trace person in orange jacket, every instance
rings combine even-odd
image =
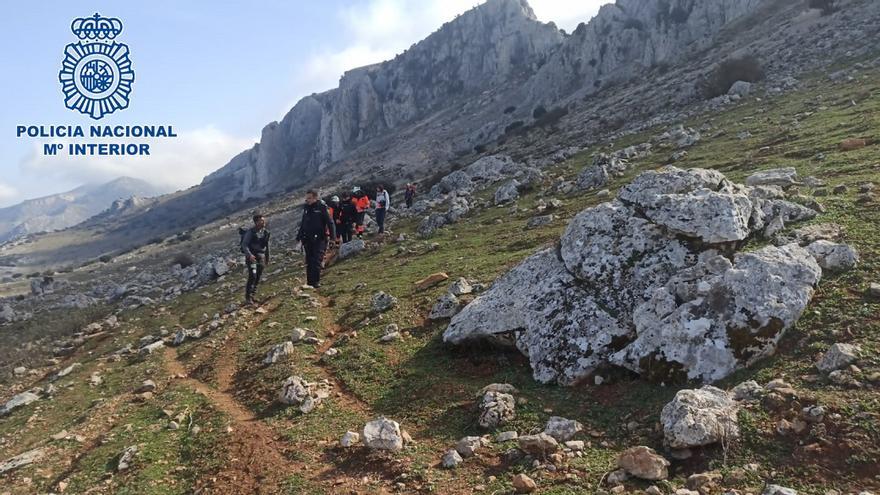
[[[361,237],[365,229],[364,223],[366,212],[370,206],[370,200],[366,193],[359,187],[355,186],[352,191],[352,201],[355,205],[357,213],[355,224],[356,225],[355,230],[357,236]]]

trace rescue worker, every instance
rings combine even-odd
[[[384,234],[384,227],[387,211],[390,206],[390,197],[388,193],[382,185],[378,185],[376,189],[375,211],[376,221],[378,225],[378,234]]]
[[[416,188],[415,184],[407,183],[405,191],[405,203],[407,208],[411,208],[413,203]]]
[[[355,221],[355,232],[359,239],[364,232],[365,228],[364,223],[366,212],[370,205],[370,200],[366,193],[359,187],[355,186],[352,191],[353,201],[355,205],[357,213]]]
[[[338,232],[342,239],[343,244],[352,241],[352,232],[357,216],[357,210],[354,202],[354,198],[348,193],[344,193],[341,205],[341,213],[340,217],[341,223],[340,228],[341,232]]]
[[[335,226],[327,207],[323,202],[319,201],[317,193],[311,189],[306,193],[301,222],[296,238],[305,254],[307,284],[316,289],[320,286],[320,273],[322,268],[324,256],[328,243],[332,244],[336,236]]]
[[[328,211],[335,224],[336,230],[336,235],[335,240],[337,244],[341,244],[341,234],[342,236],[341,221],[342,209],[339,196],[332,196],[328,205]]]
[[[270,234],[266,227],[267,223],[265,217],[259,212],[254,212],[253,217],[254,226],[246,230],[242,236],[240,246],[241,252],[245,255],[248,277],[246,285],[246,291],[245,304],[250,305],[254,305],[254,297],[264,269],[269,264],[269,242]]]

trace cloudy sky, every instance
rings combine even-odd
[[[257,0],[237,2],[219,0],[128,2],[101,0],[91,2],[50,0],[38,2],[3,2],[7,22],[1,36],[5,74],[0,80],[0,172],[0,207],[31,198],[64,191],[83,184],[108,181],[123,175],[140,178],[171,190],[190,187],[258,140],[263,125],[281,118],[300,97],[335,87],[344,70],[390,59],[458,15],[482,2],[475,0],[327,0],[321,1]],[[69,29],[72,19],[97,13],[122,19],[125,28],[118,40],[129,45],[136,78],[129,108],[103,118],[100,125],[173,125],[179,137],[152,141],[150,157],[113,157],[77,159],[62,156],[44,157],[42,151],[43,140],[16,138],[16,125],[90,125],[96,122],[64,107],[58,75],[65,45],[77,41]],[[539,19],[571,32],[581,22],[589,20],[607,0],[529,0]]]

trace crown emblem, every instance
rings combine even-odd
[[[102,17],[96,12],[94,16],[83,18],[78,18],[73,21],[71,25],[71,31],[79,38],[85,40],[112,40],[122,32],[122,23],[120,19],[116,18],[108,18]]]
[[[97,120],[120,109],[127,108],[135,76],[129,56],[129,47],[114,40],[122,31],[122,22],[116,18],[106,18],[97,13],[90,17],[76,18],[71,24],[71,30],[81,41],[65,46],[59,80],[62,85],[65,106]]]

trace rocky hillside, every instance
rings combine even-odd
[[[864,0],[839,0],[833,16],[808,7],[802,0],[727,0],[707,3],[684,0],[628,0],[604,7],[598,16],[569,34],[535,20],[530,8],[521,0],[492,0],[463,14],[392,60],[347,72],[337,89],[303,99],[281,122],[267,125],[260,143],[206,178],[203,184],[163,198],[148,209],[58,236],[38,236],[28,247],[5,253],[0,262],[40,270],[70,266],[84,259],[123,253],[153,240],[170,238],[247,207],[307,186],[329,189],[376,181],[398,184],[416,180],[425,190],[446,173],[487,155],[505,154],[531,166],[561,150],[574,150],[613,137],[679,122],[695,114],[730,105],[740,94],[726,95],[731,80],[714,81],[723,63],[743,57],[755,61],[759,70],[743,77],[756,80],[762,71],[773,94],[796,88],[800,75],[826,69],[837,61],[866,58],[875,48],[871,41],[880,34],[880,3]]]
[[[104,184],[95,184],[85,185],[66,192],[26,201],[10,207],[0,208],[0,243],[29,234],[63,229],[77,224],[111,207],[114,201],[157,196],[166,192],[144,181],[126,177],[122,177]]]
[[[233,228],[246,221],[247,211],[196,229],[190,236],[160,243],[50,278],[32,278],[30,296],[4,299],[0,352],[0,482],[8,493],[326,493],[763,494],[866,494],[879,489],[880,320],[880,220],[876,185],[880,180],[880,52],[798,78],[797,83],[779,92],[772,81],[738,88],[737,97],[675,121],[572,149],[576,142],[528,163],[504,154],[488,155],[440,178],[410,210],[392,210],[392,233],[349,244],[330,261],[319,291],[304,287],[301,254],[294,251],[289,232],[291,195],[264,203],[278,246],[256,309],[239,307],[244,281]]]

